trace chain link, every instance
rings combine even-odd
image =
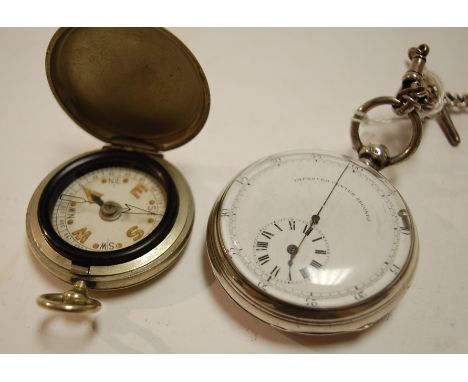
[[[448,107],[451,112],[468,112],[468,93],[459,94],[459,93],[446,92],[445,94],[444,101],[446,106]]]
[[[378,171],[387,166],[397,163],[411,155],[418,147],[421,140],[422,130],[422,120],[429,118],[434,119],[438,124],[451,145],[456,146],[460,143],[460,138],[451,118],[449,112],[463,112],[468,111],[468,93],[460,94],[444,92],[442,84],[436,75],[425,68],[429,48],[426,44],[422,44],[417,47],[410,48],[408,54],[411,61],[408,69],[402,79],[402,84],[395,98],[391,97],[378,97],[370,100],[357,109],[352,119],[351,128],[351,135],[353,146],[358,153],[360,159]],[[412,137],[410,142],[399,154],[391,156],[386,146],[382,144],[363,144],[359,136],[359,129],[362,121],[371,121],[366,115],[369,110],[377,106],[386,105],[391,105],[398,118],[409,118],[412,123]],[[396,117],[389,119],[372,120],[376,122],[391,121]]]
[[[435,104],[433,109],[421,113],[421,117],[424,119],[427,118],[431,118],[438,113],[444,105],[450,112],[455,114],[460,113],[468,113],[468,93],[462,93],[464,94],[449,92],[445,92],[443,97],[440,103]],[[366,114],[362,119],[362,121],[369,125],[383,124],[391,123],[402,120],[406,119],[406,114],[399,115],[392,115],[394,116],[375,118],[377,117],[370,117]],[[421,110],[423,108],[418,106],[417,110]]]
[[[422,44],[417,47],[410,48],[408,52],[408,56],[411,61],[407,70],[402,79],[402,84],[396,96],[400,104],[393,106],[394,111],[397,116],[404,117],[409,116],[409,113],[417,112],[421,119],[434,119],[439,125],[450,144],[455,146],[459,144],[460,138],[451,118],[449,112],[457,112],[459,113],[468,111],[468,94],[458,94],[444,91],[442,83],[438,77],[433,73],[425,68],[427,57],[429,53],[429,48],[426,44]]]
[[[410,61],[409,67],[402,79],[402,85],[396,97],[401,103],[393,109],[397,115],[406,115],[413,111],[420,113],[429,111],[433,109],[439,101],[440,87],[435,83],[430,81],[431,77],[427,78],[423,73],[425,67],[427,55],[429,54],[429,47],[425,44],[409,49],[408,54]]]

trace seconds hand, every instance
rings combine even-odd
[[[342,177],[349,166],[349,162],[336,181],[333,187],[329,193],[321,207],[317,213],[311,216],[310,225],[308,229],[306,230],[302,239],[298,246],[292,244],[287,246],[287,251],[290,255],[290,258],[288,262],[289,270],[289,279],[291,282],[291,268],[293,264],[293,260],[299,251],[299,249],[307,236],[312,232],[313,228],[320,220],[320,214],[330,197],[339,183]]]

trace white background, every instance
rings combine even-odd
[[[413,352],[436,353],[468,352],[468,255],[466,250],[468,221],[468,113],[452,116],[463,141],[456,149],[449,145],[434,121],[426,121],[421,146],[412,159],[383,171],[401,193],[411,208],[420,236],[420,259],[412,287],[388,320],[363,333],[336,337],[307,337],[279,332],[246,313],[231,300],[213,276],[204,249],[205,230],[209,212],[218,194],[233,175],[253,161],[271,153],[293,149],[308,148],[352,155],[349,133],[350,119],[355,109],[365,101],[376,96],[396,94],[404,71],[408,48],[426,41],[431,47],[427,65],[442,78],[446,88],[458,92],[468,91],[468,29],[182,29],[171,29],[194,53],[204,70],[210,86],[212,101],[209,119],[200,134],[184,146],[166,153],[165,157],[185,175],[194,193],[197,215],[189,246],[175,267],[157,280],[122,292],[94,293],[103,303],[103,309],[94,316],[74,317],[50,313],[36,306],[35,299],[39,294],[68,289],[68,285],[56,279],[34,259],[27,246],[25,215],[28,202],[36,186],[57,165],[80,153],[101,147],[102,143],[76,126],[59,107],[48,86],[44,66],[45,51],[54,29],[0,29],[0,114],[1,118],[0,167],[2,204],[0,254],[0,351],[10,353],[112,353],[125,352],[174,353],[372,353],[376,352],[401,353]],[[387,126],[385,136],[393,131]]]

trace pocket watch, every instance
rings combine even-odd
[[[403,79],[403,84],[397,97],[378,97],[367,102],[358,109],[352,120],[351,131],[353,145],[359,155],[359,162],[344,156],[307,150],[282,153],[271,155],[250,165],[239,173],[226,187],[214,205],[208,222],[206,243],[208,254],[214,273],[228,294],[243,308],[261,320],[281,330],[306,334],[333,334],[363,330],[370,327],[388,314],[408,288],[416,267],[418,255],[418,236],[410,210],[400,194],[379,171],[386,166],[395,164],[411,155],[417,148],[421,140],[422,122],[421,110],[432,111],[432,117],[437,119],[452,144],[459,144],[458,135],[444,106],[436,108],[442,90],[436,86],[435,78],[423,71],[429,47],[422,45],[410,50],[411,65]],[[380,105],[391,105],[396,112],[409,118],[412,124],[412,138],[401,154],[391,156],[384,145],[362,143],[359,134],[359,126],[369,110]]]
[[[26,228],[31,250],[40,263],[57,277],[74,285],[73,289],[65,293],[46,294],[38,297],[38,304],[48,308],[71,312],[96,311],[101,304],[87,295],[87,288],[103,290],[126,288],[144,282],[166,270],[177,260],[188,240],[194,218],[194,202],[188,183],[176,167],[163,159],[161,152],[183,145],[198,133],[207,119],[210,103],[209,89],[204,73],[192,53],[173,35],[163,28],[60,28],[52,38],[46,54],[46,71],[49,84],[55,97],[65,112],[83,129],[108,144],[103,148],[79,155],[57,167],[37,187],[27,209]]]

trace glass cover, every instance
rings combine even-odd
[[[53,228],[58,235],[66,242],[77,248],[97,252],[103,251],[107,252],[123,249],[133,245],[145,238],[158,227],[166,211],[167,199],[166,191],[158,180],[145,172],[133,168],[119,167],[104,167],[90,172],[74,180],[59,194],[51,213],[51,220]]]
[[[250,284],[274,298],[294,305],[306,307],[339,309],[370,299],[389,288],[404,270],[412,250],[415,233],[407,206],[395,188],[380,174],[364,165],[342,157],[305,151],[278,154],[256,162],[239,174],[226,191],[219,213],[220,235],[233,266]]]

